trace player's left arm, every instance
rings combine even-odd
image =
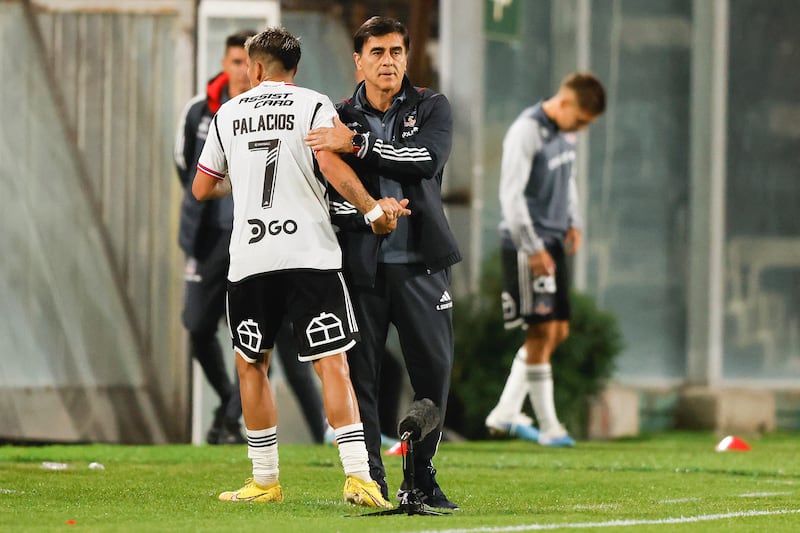
[[[580,229],[573,226],[568,229],[565,239],[565,250],[568,255],[572,255],[578,252],[582,244],[582,233]]]
[[[407,198],[399,200],[385,197],[377,200],[371,196],[350,166],[346,163],[335,153],[324,151],[320,151],[315,154],[321,172],[338,193],[362,213],[369,217],[370,225],[374,233],[381,234],[389,233],[396,228],[397,218],[410,215],[411,211],[407,207],[409,202]]]
[[[449,102],[444,95],[436,94],[426,99],[425,113],[419,113],[417,117],[418,132],[405,139],[400,138],[390,142],[375,138],[371,135],[367,135],[367,144],[354,155],[363,160],[366,165],[387,178],[403,183],[414,183],[437,176],[442,170],[450,154],[452,143],[452,114]],[[333,128],[319,128],[312,130],[306,138],[306,143],[316,150],[325,150],[340,153],[353,153],[352,138],[355,133],[337,120]],[[401,116],[396,120],[404,120]]]
[[[571,255],[577,253],[582,244],[582,230],[583,224],[580,209],[578,193],[574,170],[573,166],[573,171],[570,177],[568,187],[568,216],[569,226],[565,238],[565,249],[566,253]]]

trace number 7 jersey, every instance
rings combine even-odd
[[[341,252],[330,221],[325,180],[316,168],[312,150],[305,145],[304,139],[309,129],[332,126],[336,112],[329,98],[317,92],[288,83],[265,81],[258,86],[226,102],[212,120],[205,145],[198,162],[198,169],[218,179],[230,176],[234,203],[234,220],[230,246],[229,281],[235,282],[264,273],[294,270],[341,270]]]

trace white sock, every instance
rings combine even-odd
[[[524,347],[519,349],[512,363],[511,369],[503,390],[496,406],[493,411],[503,421],[512,422],[515,416],[522,411],[522,407],[526,396],[528,393],[528,385],[526,375],[527,366],[525,360],[527,355]]]
[[[362,422],[336,428],[334,429],[340,458],[345,474],[355,476],[365,481],[371,481],[368,462],[368,456],[365,443],[364,431]]]
[[[252,460],[253,470],[253,479],[258,485],[267,486],[277,482],[279,473],[278,462],[277,427],[272,427],[261,430],[254,430],[246,429],[246,434],[248,445],[248,457]]]
[[[552,369],[549,363],[539,364],[526,365],[527,382],[529,389],[530,398],[540,427],[540,431],[545,434],[551,431],[559,430],[561,426],[557,416],[554,403],[553,390]]]

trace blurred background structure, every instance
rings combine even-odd
[[[800,75],[800,2],[789,0],[419,0],[404,1],[235,0],[1,0],[0,5],[0,96],[6,108],[0,136],[0,183],[5,192],[0,227],[0,439],[18,441],[180,442],[191,439],[191,374],[181,322],[182,258],[176,242],[180,188],[173,169],[172,146],[179,110],[218,65],[221,38],[240,26],[257,28],[273,16],[304,41],[298,83],[322,91],[336,101],[350,95],[354,86],[350,36],[362,21],[375,14],[396,16],[411,30],[410,78],[447,94],[454,109],[455,139],[444,188],[454,201],[448,211],[466,260],[454,270],[454,287],[463,294],[476,290],[482,261],[497,248],[499,162],[504,131],[523,108],[552,93],[566,72],[589,68],[607,84],[610,108],[591,131],[580,135],[579,162],[586,245],[576,259],[576,285],[618,316],[628,346],[618,361],[613,385],[633,396],[643,429],[744,427],[756,431],[800,428]]]

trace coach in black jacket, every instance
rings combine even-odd
[[[450,105],[446,97],[431,90],[414,87],[405,75],[408,45],[408,30],[394,18],[372,17],[354,35],[355,64],[364,81],[358,85],[352,98],[337,106],[341,121],[333,128],[312,131],[306,141],[311,148],[352,154],[345,157],[374,197],[408,198],[411,216],[398,219],[396,230],[387,236],[375,236],[362,215],[331,190],[332,220],[337,227],[344,258],[344,268],[355,304],[362,341],[347,354],[366,435],[372,478],[388,493],[380,451],[380,429],[378,416],[379,378],[389,323],[396,327],[415,399],[429,398],[439,407],[443,421],[447,402],[453,358],[452,300],[450,290],[450,266],[462,260],[445,216],[441,199],[442,172],[452,145],[452,121]],[[432,462],[441,434],[441,425],[415,446],[415,474],[418,496],[430,507],[457,508],[438,487]],[[408,487],[401,485],[397,498],[402,498]]]
[[[386,142],[373,131],[367,118],[369,104],[361,103],[366,81],[359,84],[352,98],[336,106],[341,120],[352,130],[350,134],[358,145],[353,146],[354,157],[345,158],[366,185],[371,194],[381,194],[381,177],[397,182],[413,207],[413,220],[409,219],[410,238],[416,243],[421,261],[431,271],[439,271],[460,261],[461,257],[443,210],[441,191],[443,167],[451,149],[452,121],[449,103],[444,96],[428,89],[413,87],[409,79],[404,76],[399,94],[401,101],[397,107],[392,137],[401,141],[393,143]],[[338,198],[336,194],[332,199],[334,225],[350,232],[340,240],[346,248],[344,257],[352,282],[362,286],[374,286],[380,246],[386,237],[373,234],[362,218],[351,216],[351,206]],[[419,155],[403,152],[404,147],[417,150]]]

